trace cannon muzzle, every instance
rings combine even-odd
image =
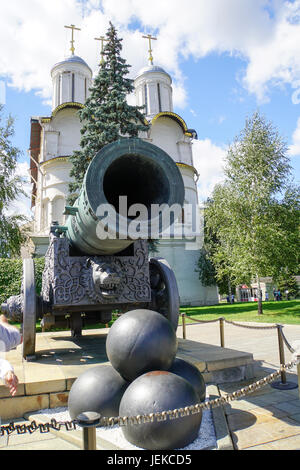
[[[74,249],[81,253],[91,255],[111,255],[119,253],[125,249],[137,239],[158,238],[180,215],[184,199],[184,186],[181,174],[176,164],[168,154],[156,146],[137,138],[124,138],[106,146],[94,157],[87,170],[80,194],[74,205],[68,212],[69,216],[66,223],[67,230],[66,235]]]

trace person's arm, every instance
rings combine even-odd
[[[5,316],[1,314],[0,319],[0,351],[8,351],[11,349],[13,349],[20,344],[22,339],[20,333],[17,328],[9,324]]]

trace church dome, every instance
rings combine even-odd
[[[137,75],[136,79],[142,75],[150,73],[163,73],[169,77],[172,82],[170,75],[162,68],[162,67],[154,65],[150,65],[141,69]]]
[[[71,56],[62,61],[59,62],[55,64],[52,68],[53,69],[58,66],[61,65],[66,64],[64,65],[71,64],[80,64],[85,66],[90,70],[91,70],[87,63],[80,57],[75,55],[71,55]]]

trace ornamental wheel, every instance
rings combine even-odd
[[[35,355],[36,331],[37,303],[37,299],[35,283],[35,270],[34,263],[33,259],[29,258],[23,260],[23,283],[22,281],[23,296],[23,356],[25,359]]]
[[[151,258],[149,261],[150,278],[151,292],[151,301],[149,308],[160,313],[170,321],[175,331],[177,330],[179,315],[180,301],[177,283],[174,273],[167,261],[162,258]]]

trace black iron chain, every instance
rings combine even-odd
[[[19,434],[23,434],[27,433],[31,434],[38,430],[42,433],[47,433],[53,430],[60,431],[63,426],[66,431],[76,430],[77,420],[67,421],[57,421],[53,419],[48,423],[36,423],[36,421],[33,421],[28,424],[23,424],[19,425],[12,422],[10,424],[1,426],[0,429],[0,437],[4,436],[8,436],[15,431]]]

